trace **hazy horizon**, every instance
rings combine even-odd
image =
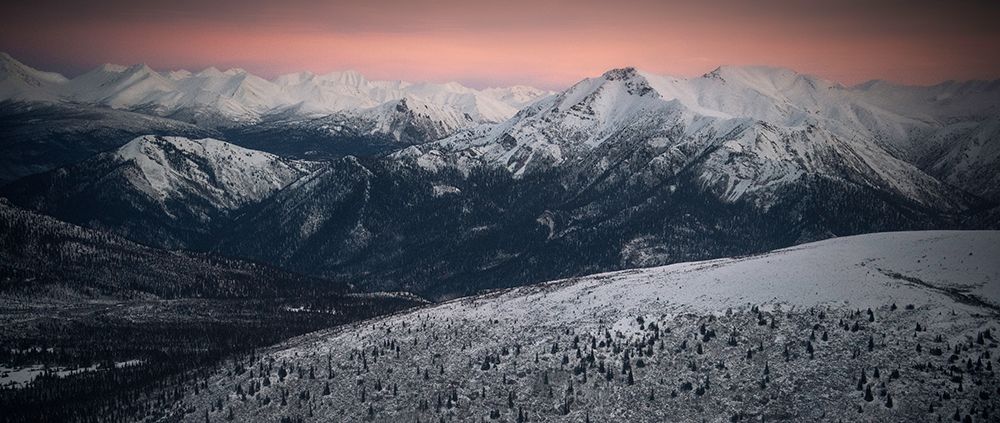
[[[753,4],[731,0],[716,0],[695,4],[634,0],[613,3],[552,1],[546,2],[467,3],[454,1],[406,2],[383,0],[347,4],[298,0],[276,5],[264,1],[178,2],[155,4],[107,0],[82,4],[56,0],[43,0],[26,5],[10,4],[0,6],[5,22],[0,31],[0,49],[33,67],[73,76],[106,62],[125,64],[145,63],[158,70],[238,67],[268,78],[291,72],[308,71],[319,74],[351,69],[377,80],[455,81],[474,87],[526,85],[555,90],[612,68],[632,66],[654,73],[690,78],[723,65],[763,65],[783,67],[849,85],[876,79],[926,86],[948,80],[993,79],[1000,77],[1000,58],[990,54],[1000,37],[1000,29],[992,24],[1000,14],[997,4],[972,0],[945,4],[928,1],[837,2],[772,0]]]
[[[4,51],[0,51],[25,65],[42,72],[56,72],[70,80],[105,65],[128,67],[139,65],[145,65],[157,72],[163,74],[176,71],[187,71],[193,74],[213,68],[222,72],[239,69],[264,78],[272,82],[279,77],[302,72],[308,72],[318,75],[322,75],[334,73],[357,72],[370,81],[399,81],[413,83],[445,83],[458,82],[473,89],[506,88],[517,86],[524,86],[558,92],[586,79],[597,77],[610,70],[625,68],[635,68],[641,71],[650,72],[646,69],[630,65],[615,66],[591,75],[584,75],[578,80],[565,85],[551,87],[539,86],[526,83],[498,84],[491,84],[481,85],[464,83],[459,80],[420,80],[401,78],[384,79],[380,78],[374,79],[364,72],[349,68],[331,70],[323,72],[314,72],[307,69],[282,73],[274,75],[262,75],[249,70],[242,66],[218,66],[210,65],[200,68],[159,68],[151,66],[144,62],[134,63],[120,63],[106,62],[68,74],[27,63],[19,58]],[[959,82],[974,81],[991,81],[1000,80],[1000,75],[996,78],[988,79],[977,78],[969,79],[948,79],[923,83],[908,83],[886,79],[876,78],[850,83],[824,78],[830,81],[849,87],[861,85],[874,81],[886,81],[895,84],[913,86],[932,86],[955,81]],[[719,64],[703,72],[691,75],[681,75],[658,72],[653,72],[660,75],[681,78],[698,78],[719,68],[728,66],[743,67],[770,67],[787,69],[805,75],[822,78],[822,76],[804,72],[800,72],[796,69],[764,64]]]

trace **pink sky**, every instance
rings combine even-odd
[[[999,2],[974,0],[945,2],[927,0],[843,1],[794,0],[676,2],[643,0],[589,1],[418,1],[372,0],[361,2],[235,0],[151,2],[116,0],[78,1],[39,0],[0,6],[0,49],[36,67],[72,75],[104,62],[148,64],[157,69],[220,67],[241,67],[267,77],[303,69],[319,73],[353,68],[374,79],[458,81],[478,87],[517,84],[559,88],[614,67],[634,66],[653,72],[683,76],[699,75],[723,64],[761,64],[782,66],[849,84],[876,78],[923,85],[950,79],[1000,79],[1000,9]]]

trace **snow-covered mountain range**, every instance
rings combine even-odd
[[[146,102],[132,92],[160,92],[147,86],[214,86],[204,81],[238,78],[248,82],[217,96],[168,97],[178,104],[214,104],[211,110],[238,110],[221,104],[261,104],[288,96],[320,96],[330,110],[310,110],[305,101],[236,128],[192,127],[216,133],[184,137],[140,137],[121,150],[8,183],[0,191],[14,203],[76,224],[110,230],[150,245],[211,250],[328,278],[347,278],[371,290],[408,290],[437,299],[579,274],[759,252],[824,238],[879,231],[999,227],[1000,207],[998,84],[978,81],[912,87],[875,82],[849,87],[783,69],[760,67],[722,67],[703,76],[681,80],[629,68],[615,69],[535,101],[537,91],[521,89],[468,92],[453,84],[372,83],[351,72],[324,76],[297,74],[263,82],[238,71],[160,74],[145,68],[107,66],[77,78],[97,87],[106,75],[144,74],[140,84],[108,77],[119,96],[87,99],[115,107]],[[525,106],[508,119],[494,123],[488,109],[450,109],[447,119],[431,121],[423,111],[484,95]],[[59,115],[66,106],[4,103],[25,132]],[[330,146],[329,132],[345,145],[365,143],[377,132],[387,143],[357,156],[301,154]],[[73,83],[25,69],[19,88]],[[156,111],[102,109],[111,120]],[[187,127],[161,124],[180,120],[156,117],[157,131]],[[248,87],[301,87],[265,93]],[[442,123],[464,119],[470,123],[462,130]],[[402,90],[413,95],[379,104]],[[44,150],[48,141],[30,142]]]
[[[997,417],[1000,284],[1000,232],[951,229],[1000,229],[1000,81],[947,82],[922,88],[875,81],[851,87],[781,68],[724,66],[696,78],[673,78],[630,68],[614,69],[555,94],[527,87],[472,89],[461,85],[368,80],[356,72],[297,73],[266,80],[239,69],[159,72],[145,66],[105,65],[72,79],[31,68],[0,52],[0,292],[16,322],[0,332],[16,346],[5,357],[51,356],[69,333],[106,348],[105,331],[121,334],[127,353],[156,350],[130,341],[137,335],[156,339],[156,345],[187,345],[213,361],[168,354],[200,369],[152,384],[121,401],[147,421],[518,421],[993,421]],[[268,333],[294,334],[419,304],[423,308],[303,336],[269,348],[223,358],[211,346],[247,339],[246,349],[264,345]],[[159,370],[162,362],[144,355],[120,374]],[[130,383],[111,366],[96,366],[112,380]],[[184,336],[158,337],[159,331],[212,340],[189,343]],[[53,385],[35,385],[49,403]]]
[[[183,401],[171,408],[168,418],[189,421],[256,418],[323,421],[334,415],[346,421],[640,421],[933,421],[942,420],[988,421],[996,416],[997,314],[1000,298],[1000,233],[929,231],[873,234],[812,243],[759,255],[586,276],[485,294],[305,335],[218,366],[199,388],[183,386]]]
[[[218,70],[212,67],[199,72],[181,71],[158,72],[145,65],[126,66],[106,64],[69,80],[58,74],[39,71],[25,65],[5,53],[0,53],[0,100],[39,101],[62,101],[106,106],[117,109],[138,110],[161,116],[171,116],[198,123],[223,126],[258,122],[265,115],[291,113],[308,117],[336,114],[364,117],[370,114],[378,121],[385,110],[404,100],[417,113],[451,130],[482,123],[504,121],[521,107],[549,93],[542,90],[522,86],[476,90],[454,82],[438,84],[397,81],[370,81],[358,72],[347,71],[318,75],[307,72],[283,75],[269,81],[241,69]]]
[[[84,159],[93,153],[122,145],[139,135],[211,136],[255,149],[298,158],[323,159],[354,155],[371,155],[443,138],[463,128],[506,120],[521,108],[551,92],[520,86],[476,90],[457,83],[413,83],[401,81],[371,81],[353,70],[320,75],[303,72],[267,80],[240,69],[159,72],[144,65],[126,66],[107,64],[70,79],[57,74],[36,70],[0,52],[0,127],[5,133],[7,142],[0,146],[0,183]],[[145,124],[147,130],[135,130]]]
[[[910,87],[877,82],[848,87],[785,69],[761,67],[722,67],[701,77],[684,79],[656,75],[631,68],[616,69],[581,82],[563,92],[530,105],[506,122],[469,129],[437,142],[414,146],[396,154],[428,170],[453,166],[466,172],[470,167],[485,164],[503,167],[517,176],[558,166],[583,166],[582,173],[599,176],[627,169],[626,177],[656,183],[671,178],[680,171],[695,168],[702,185],[730,202],[749,193],[764,197],[810,174],[875,186],[935,207],[949,207],[950,184],[991,200],[998,200],[996,158],[1000,152],[1000,82],[946,83],[931,87]],[[966,185],[965,180],[976,174],[979,181]],[[592,184],[593,177],[582,178]]]

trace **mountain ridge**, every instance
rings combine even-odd
[[[875,137],[857,137],[857,131],[828,126],[799,112],[782,112],[772,100],[733,115],[726,111],[726,103],[707,111],[705,104],[726,99],[723,91],[708,100],[690,95],[695,90],[679,85],[678,81],[648,74],[632,68],[610,70],[598,78],[587,79],[560,93],[526,108],[506,122],[459,132],[443,140],[411,147],[394,155],[431,171],[448,165],[467,170],[468,166],[491,165],[505,168],[515,175],[582,160],[605,143],[614,143],[630,137],[645,138],[659,145],[650,153],[677,169],[690,167],[690,158],[670,158],[672,148],[730,151],[705,177],[707,185],[729,185],[720,196],[732,200],[740,197],[746,188],[761,185],[760,175],[775,173],[774,167],[788,167],[777,171],[778,176],[819,171],[842,178],[841,163],[854,161],[851,179],[867,180],[925,203],[947,204],[947,190],[905,159],[912,155],[899,155]],[[741,176],[728,169],[730,157],[753,157],[742,172],[749,176]],[[763,94],[756,88],[745,89],[770,100],[778,99],[779,93]],[[778,119],[765,117],[779,112],[788,117],[783,124],[771,122]],[[787,70],[778,70],[788,80]],[[840,157],[835,159],[821,159],[832,155]],[[710,174],[722,175],[724,181]],[[832,169],[823,172],[823,165]],[[802,78],[796,74],[790,79]]]
[[[177,70],[161,73],[144,64],[128,66],[106,64],[71,79],[37,71],[4,54],[2,61],[26,75],[52,75],[51,84],[44,86],[37,84],[35,95],[24,95],[25,99],[43,101],[64,100],[104,105],[114,108],[149,111],[162,116],[174,115],[185,110],[204,108],[217,111],[224,117],[238,122],[253,122],[265,115],[293,108],[308,116],[312,116],[367,109],[409,97],[447,107],[469,115],[478,122],[494,122],[505,119],[516,112],[516,108],[545,95],[545,91],[523,86],[477,90],[452,82],[439,84],[398,81],[370,81],[356,71],[337,71],[321,75],[305,72],[283,75],[270,79],[261,78],[241,69],[219,70],[213,67],[196,72]],[[22,99],[11,95],[0,97],[0,100]],[[454,125],[463,122],[448,121]]]

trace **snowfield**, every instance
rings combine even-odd
[[[759,255],[608,273],[489,293],[298,337],[264,351],[235,359],[182,387],[184,400],[168,412],[168,419],[260,421],[650,421],[937,421],[938,417],[989,421],[998,414],[997,311],[1000,297],[1000,232],[929,231],[873,234],[827,240]]]
[[[652,306],[678,312],[724,312],[727,308],[763,304],[782,305],[797,308],[829,305],[856,308],[877,307],[891,302],[939,307],[956,307],[956,301],[947,293],[952,291],[972,296],[1000,308],[1000,233],[993,231],[950,232],[944,231],[887,233],[838,238],[788,248],[762,255],[743,258],[731,258],[609,273],[549,283],[547,287],[559,287],[554,290],[525,287],[499,294],[503,301],[485,301],[476,308],[495,306],[494,311],[482,311],[482,317],[489,315],[510,316],[520,310],[553,310],[549,318],[556,319],[564,313],[599,314],[610,308],[627,315]],[[901,276],[920,280],[927,285],[905,280]]]

